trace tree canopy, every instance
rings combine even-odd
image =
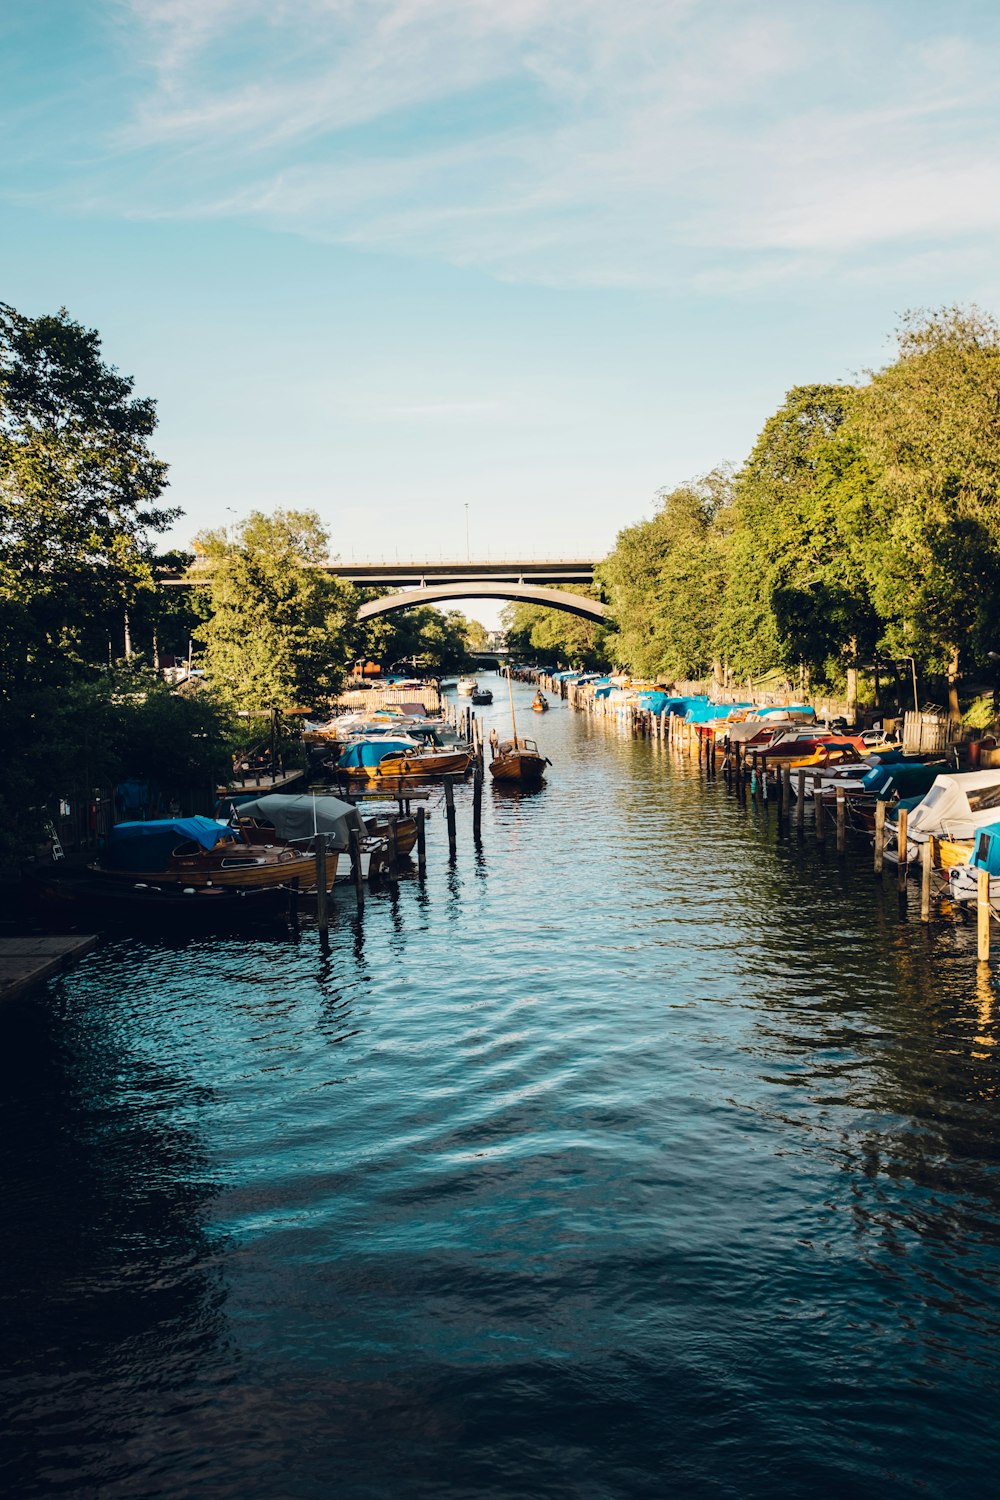
[[[898,332],[896,358],[855,385],[810,385],[791,390],[730,482],[722,473],[667,492],[652,519],[624,529],[600,572],[617,625],[610,642],[618,659],[636,673],[678,678],[704,676],[713,660],[740,676],[803,667],[818,681],[836,687],[857,661],[913,655],[926,673],[947,673],[953,713],[958,708],[955,684],[961,653],[981,662],[1000,642],[1000,327],[977,308],[907,314]]]
[[[201,585],[201,602],[205,619],[195,632],[204,649],[201,661],[207,680],[235,704],[246,709],[304,707],[338,692],[356,641],[356,591],[321,567],[329,555],[330,540],[316,512],[279,509],[268,515],[255,511],[235,528],[203,532],[194,540],[198,559],[190,576]]]

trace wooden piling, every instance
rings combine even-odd
[[[350,837],[350,854],[352,865],[352,873],[356,894],[357,904],[359,912],[363,909],[364,901],[363,877],[361,857],[361,839],[357,830],[352,830]]]
[[[818,842],[825,842],[826,835],[825,816],[822,793],[822,777],[818,773],[813,776],[813,790],[815,837]]]
[[[977,955],[980,962],[988,962],[990,955],[990,876],[987,870],[979,869],[977,875]]]
[[[908,843],[907,834],[908,812],[907,808],[901,808],[898,814],[897,852],[898,854],[897,881],[900,892],[905,892],[908,872]]]
[[[388,818],[388,877],[391,882],[395,883],[398,877],[398,845],[397,818],[394,814]]]
[[[836,792],[836,843],[838,853],[844,853],[846,846],[846,796],[844,787],[837,787]]]
[[[787,819],[790,813],[791,797],[791,778],[790,767],[786,765],[781,769],[781,813],[783,818]]]
[[[879,798],[875,805],[874,858],[874,874],[880,876],[884,873],[884,862],[886,803]]]
[[[484,776],[481,761],[476,761],[473,776],[473,832],[474,842],[478,844],[481,840],[482,801]]]
[[[328,887],[327,872],[327,837],[325,833],[317,833],[315,840],[316,908],[318,928],[321,934],[325,934],[329,928]]]
[[[802,829],[804,824],[805,778],[806,774],[804,768],[800,767],[797,772],[796,789],[796,804],[795,821],[797,829]]]
[[[419,806],[416,813],[417,836],[418,877],[422,881],[426,876],[427,867],[426,860],[426,840],[425,825],[426,815],[424,806]]]
[[[932,840],[928,838],[923,843],[920,850],[921,866],[921,888],[920,919],[922,923],[930,923],[931,897],[931,886],[933,855],[933,845]]]
[[[449,857],[454,861],[457,853],[456,820],[454,797],[454,788],[452,782],[446,779],[444,783],[444,792],[446,808],[446,816],[449,850]]]

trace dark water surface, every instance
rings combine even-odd
[[[630,741],[560,705],[532,725],[557,765],[544,792],[518,798],[487,788],[482,854],[472,848],[469,792],[460,792],[458,867],[448,871],[443,813],[432,811],[429,881],[369,897],[362,925],[341,896],[327,956],[308,927],[295,939],[106,943],[53,990],[3,1012],[0,1129],[4,1495],[282,1500],[367,1497],[938,1496],[996,1494],[1000,1248],[996,994],[976,969],[973,932],[900,923],[894,899],[877,895],[864,860],[777,835],[774,812],[744,810],[660,745]]]

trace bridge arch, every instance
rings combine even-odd
[[[431,585],[399,591],[367,602],[358,610],[358,620],[362,621],[417,605],[471,598],[493,598],[531,602],[546,607],[558,609],[601,624],[607,617],[605,606],[599,601],[565,591],[531,584],[504,582],[494,579],[482,579],[459,583]]]

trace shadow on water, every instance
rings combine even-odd
[[[218,1378],[229,1366],[219,1248],[205,1231],[206,1207],[217,1191],[198,1131],[171,1123],[162,1103],[183,1097],[195,1111],[207,1104],[212,1090],[130,1055],[126,1039],[70,1003],[65,1013],[26,1000],[5,1011],[0,1056],[0,1139],[6,1141],[0,1255],[3,1267],[3,1476],[7,1495],[74,1493],[87,1476],[112,1481],[125,1453],[145,1447],[152,1422],[177,1421],[194,1406],[208,1369]]]

